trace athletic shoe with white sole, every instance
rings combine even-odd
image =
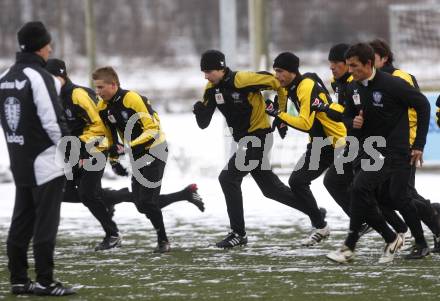
[[[244,246],[247,244],[248,240],[246,235],[242,236],[234,232],[230,232],[224,239],[216,243],[216,247],[221,248],[227,249],[228,248],[232,248],[238,246]]]
[[[34,290],[36,285],[33,281],[28,281],[27,283],[21,284],[12,284],[11,287],[11,293],[15,295],[32,294],[34,294]]]
[[[379,263],[383,264],[392,262],[394,259],[395,255],[399,250],[402,247],[403,241],[400,235],[396,235],[396,239],[392,242],[385,245],[383,253],[378,262]]]
[[[122,243],[122,239],[120,235],[116,236],[108,236],[104,237],[103,241],[100,243],[95,247],[95,251],[100,251],[118,247],[120,247]]]
[[[304,239],[301,241],[301,245],[304,246],[308,247],[313,246],[316,244],[329,237],[330,233],[330,229],[328,225],[327,224],[324,228],[318,229],[314,229],[308,238]]]
[[[353,260],[353,259],[355,255],[354,251],[350,250],[346,245],[343,245],[342,247],[338,249],[327,254],[326,257],[331,260],[340,263],[346,263],[349,261]]]
[[[171,251],[171,247],[169,242],[165,240],[161,241],[159,241],[157,245],[153,251],[153,253],[167,253]]]
[[[412,246],[411,252],[407,255],[406,254],[405,259],[421,259],[431,254],[428,246],[421,246],[416,244]]]
[[[47,286],[42,285],[37,282],[35,287],[34,289],[34,293],[35,295],[44,296],[64,296],[69,295],[76,294],[76,291],[72,288],[67,287],[63,286],[60,282],[54,282]]]

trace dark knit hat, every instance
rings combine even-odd
[[[28,22],[18,31],[17,36],[20,49],[23,52],[33,52],[37,51],[45,46],[51,42],[51,38],[50,34],[46,29],[43,23],[38,21],[31,21],[33,22]]]
[[[201,71],[214,70],[220,70],[225,69],[226,66],[225,61],[225,55],[221,52],[217,50],[206,50],[202,55],[200,64],[201,70]]]
[[[278,55],[275,59],[273,64],[273,68],[278,68],[283,69],[292,73],[298,73],[299,63],[299,58],[294,54],[290,52],[283,52]]]
[[[345,54],[347,50],[348,50],[350,46],[349,45],[344,43],[340,43],[333,46],[330,50],[328,56],[328,60],[331,61],[340,62],[345,62]]]
[[[67,71],[66,66],[64,61],[59,59],[49,59],[46,64],[46,70],[50,73],[55,76],[59,76],[65,79],[67,78]]]

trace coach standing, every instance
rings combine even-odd
[[[17,33],[20,50],[16,56],[16,63],[0,76],[0,118],[8,148],[12,172],[16,187],[15,204],[7,242],[8,267],[10,272],[11,291],[14,294],[63,295],[74,294],[74,290],[64,287],[61,283],[54,281],[53,273],[54,263],[54,250],[60,214],[60,204],[65,183],[63,169],[55,164],[56,145],[67,132],[58,97],[60,83],[43,68],[52,50],[50,45],[51,37],[42,22],[27,22]],[[31,238],[33,242],[33,250],[35,262],[36,283],[31,281],[27,273],[28,264],[27,251]]]

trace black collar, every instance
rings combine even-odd
[[[220,86],[224,85],[229,84],[233,77],[233,71],[227,67],[225,69],[225,73],[223,77],[218,84],[218,86]]]
[[[72,93],[70,92],[74,89],[76,85],[72,83],[72,81],[68,78],[67,78],[65,83],[61,89],[61,94],[62,96]]]
[[[42,57],[34,53],[24,52],[17,52],[16,55],[16,62],[18,63],[27,64],[38,65],[42,67],[43,67],[47,64],[46,63]]]
[[[124,90],[123,90],[119,87],[117,91],[113,97],[107,102],[112,103],[116,103],[120,100],[122,99],[123,94]]]
[[[298,73],[292,81],[286,88],[289,91],[295,91],[300,82],[302,81],[304,77],[302,75]]]
[[[384,65],[381,69],[380,67],[380,70],[386,73],[392,74],[396,69],[392,64],[388,64]]]
[[[335,79],[336,82],[341,83],[346,83],[348,79],[351,75],[349,72],[346,72],[344,75],[337,79]]]

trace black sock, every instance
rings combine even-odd
[[[188,200],[188,193],[186,189],[183,189],[183,190],[169,194],[159,195],[158,200],[158,204],[161,209],[171,204],[179,201]]]

